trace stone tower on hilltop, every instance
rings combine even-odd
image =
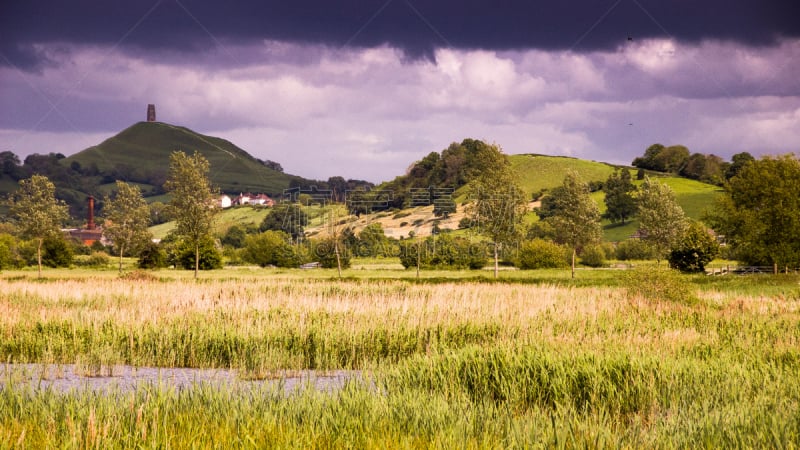
[[[155,122],[156,120],[155,104],[148,104],[147,111],[147,122]]]

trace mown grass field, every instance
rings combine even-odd
[[[478,272],[423,272],[421,278],[378,260],[360,260],[338,280],[335,271],[237,268],[204,273],[194,282],[190,272],[162,270],[144,275],[120,277],[113,271],[51,270],[40,281],[30,270],[0,273],[0,356],[5,362],[126,364],[165,367],[224,367],[239,370],[245,377],[272,376],[288,369],[355,369],[364,376],[328,393],[309,389],[288,395],[279,390],[202,387],[178,391],[166,385],[144,385],[132,392],[40,391],[3,379],[0,402],[0,447],[135,447],[444,448],[617,447],[640,448],[793,448],[800,440],[800,275],[728,277],[682,276],[648,266],[629,271],[585,270],[573,282],[566,271],[505,271],[498,282]]]

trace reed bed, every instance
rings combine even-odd
[[[419,283],[388,279],[366,280],[295,279],[288,277],[205,280],[130,280],[104,277],[49,280],[0,279],[0,357],[7,362],[77,363],[95,371],[114,364],[169,367],[227,367],[239,369],[247,380],[287,369],[361,369],[369,381],[353,381],[337,392],[302,391],[287,396],[281,391],[200,388],[176,391],[168,386],[142,386],[134,392],[111,393],[35,391],[6,380],[0,392],[0,440],[0,447],[178,447],[378,448],[459,447],[484,448],[576,447],[691,448],[750,447],[798,448],[800,435],[800,286],[779,278],[766,290],[728,289],[720,282],[690,279],[650,281],[647,290],[622,281],[619,286],[571,286],[560,284],[453,282]]]

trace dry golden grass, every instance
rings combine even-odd
[[[110,278],[63,280],[47,282],[0,280],[0,330],[30,326],[34,323],[66,322],[78,327],[97,327],[105,323],[132,330],[146,325],[177,324],[192,318],[199,318],[233,327],[240,336],[260,336],[266,329],[284,329],[303,334],[313,327],[340,333],[361,333],[376,329],[395,330],[418,330],[463,326],[486,327],[495,330],[494,340],[515,345],[535,342],[596,347],[611,346],[634,349],[647,347],[673,351],[701,343],[715,343],[718,338],[716,329],[702,324],[719,320],[735,320],[741,316],[798,320],[798,302],[786,299],[724,294],[715,291],[699,292],[701,304],[690,306],[630,297],[623,288],[544,285],[461,283],[419,284],[389,280],[367,281],[302,280],[275,277],[232,280],[208,280],[202,283],[186,280],[159,281]],[[781,340],[784,345],[796,344],[794,336]]]

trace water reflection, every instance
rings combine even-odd
[[[87,390],[104,392],[117,391],[133,391],[139,386],[149,384],[184,390],[200,385],[231,388],[269,385],[282,388],[288,393],[309,386],[321,391],[329,392],[339,389],[349,380],[360,377],[360,371],[295,371],[279,372],[268,378],[257,380],[242,379],[237,370],[221,369],[167,368],[139,367],[121,365],[113,366],[87,376],[86,370],[73,364],[15,364],[1,363],[0,368],[0,390],[8,386],[19,387],[29,386],[34,389],[52,389],[62,392],[77,390]]]

